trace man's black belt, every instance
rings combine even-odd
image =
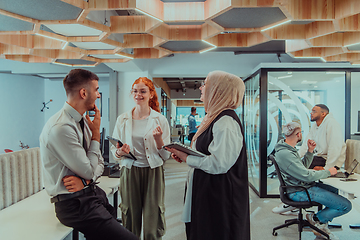
[[[90,184],[92,185],[88,185],[88,187],[74,193],[66,194],[58,194],[58,195],[53,197],[50,199],[51,203],[54,203],[67,200],[84,195],[85,193],[89,193],[93,191],[96,187],[94,184]]]

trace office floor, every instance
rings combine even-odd
[[[166,217],[167,231],[162,240],[185,240],[186,238],[184,224],[180,221],[181,217],[183,202],[183,197],[188,167],[183,163],[178,163],[174,160],[167,160],[165,166],[165,181],[166,185],[165,196],[165,202],[166,210],[165,215]],[[272,213],[271,209],[280,204],[280,199],[270,199],[259,198],[250,188],[250,203],[251,225],[251,239],[256,240],[266,240],[270,239],[279,240],[289,240],[298,239],[297,225],[278,230],[278,236],[272,236],[272,228],[281,224],[287,219],[294,218],[296,216],[285,216]],[[349,228],[349,224],[354,223],[360,223],[360,214],[354,208],[351,212],[341,217],[335,219],[333,223],[338,223],[342,224],[342,229],[332,229],[333,233],[341,239],[360,239],[360,230],[354,230]],[[322,239],[320,238],[316,238],[312,231],[306,230],[302,233],[302,239],[305,240]],[[71,239],[69,236],[65,239]]]

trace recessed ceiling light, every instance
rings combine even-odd
[[[312,81],[304,80],[300,83],[303,84],[315,84],[318,82],[316,81]]]
[[[292,75],[287,75],[283,76],[277,77],[279,79],[288,78],[292,77]]]

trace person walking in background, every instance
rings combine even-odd
[[[192,156],[172,148],[166,148],[171,152],[174,159],[179,162],[186,162],[190,167],[185,196],[185,203],[182,218],[186,225],[187,240],[232,240],[237,239],[250,240],[249,192],[248,187],[248,172],[246,150],[242,124],[234,110],[239,107],[243,99],[245,88],[243,81],[235,75],[220,71],[210,72],[201,88],[201,99],[204,103],[206,114],[193,138],[192,147],[208,156],[202,157]]]
[[[120,161],[121,168],[120,179],[120,194],[122,201],[120,205],[122,216],[123,225],[140,238],[142,223],[144,218],[143,227],[144,240],[148,240],[161,239],[165,232],[165,220],[164,213],[165,209],[164,202],[164,193],[165,187],[163,163],[170,157],[170,153],[161,147],[164,145],[170,143],[170,131],[168,121],[160,112],[158,98],[152,81],[145,77],[140,77],[133,83],[131,92],[136,105],[131,111],[121,114],[117,119],[114,131],[112,137],[119,139],[124,143],[122,147],[118,146],[112,146],[111,151],[116,161]],[[136,161],[126,156],[131,152],[137,159]]]
[[[275,147],[275,159],[278,164],[286,186],[301,186],[306,188],[310,196],[309,200],[306,191],[298,187],[287,188],[287,194],[290,199],[298,202],[313,201],[321,204],[326,207],[316,213],[308,213],[306,216],[307,220],[312,224],[329,235],[331,240],[338,239],[328,228],[328,222],[333,220],[333,218],[346,214],[351,210],[352,206],[350,201],[342,196],[338,195],[338,189],[329,185],[315,181],[329,177],[338,173],[335,167],[330,168],[327,170],[318,170],[308,169],[313,160],[314,153],[313,152],[316,146],[315,141],[308,139],[307,142],[307,151],[302,160],[295,147],[296,144],[302,140],[301,124],[295,122],[291,122],[284,125],[283,129],[286,139],[278,142]],[[322,235],[317,232],[313,233],[317,235]]]
[[[191,107],[191,113],[188,118],[189,130],[188,140],[191,142],[197,130],[196,122],[195,117],[197,115],[196,111],[196,107]]]
[[[115,218],[116,209],[110,205],[104,191],[94,183],[102,174],[104,167],[104,162],[100,152],[100,112],[95,103],[96,98],[100,98],[97,75],[89,71],[81,69],[72,69],[63,81],[66,92],[67,100],[62,109],[50,118],[45,125],[40,136],[40,145],[41,157],[44,168],[44,183],[47,193],[52,197],[50,202],[55,203],[56,215],[60,222],[65,225],[81,232],[85,235],[86,239],[93,240],[109,239],[114,240],[137,240],[136,236],[122,226]],[[84,113],[91,110],[95,111],[95,118],[91,121],[89,117],[83,118]]]
[[[317,104],[312,108],[311,115],[311,121],[314,122],[299,151],[300,156],[303,157],[307,151],[307,140],[310,139],[316,142],[316,146],[314,154],[314,159],[312,163],[308,168],[318,170],[321,169],[328,169],[335,166],[339,168],[344,164],[345,160],[346,151],[346,147],[340,125],[335,119],[331,113],[329,113],[329,109],[326,105],[322,104]]]

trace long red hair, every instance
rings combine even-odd
[[[133,88],[135,84],[140,84],[138,83],[142,82],[149,88],[150,92],[153,96],[153,97],[149,99],[149,106],[154,110],[160,113],[159,103],[158,101],[158,97],[156,92],[155,87],[152,81],[149,79],[145,77],[141,77],[137,79],[136,79],[132,86],[132,88]]]

